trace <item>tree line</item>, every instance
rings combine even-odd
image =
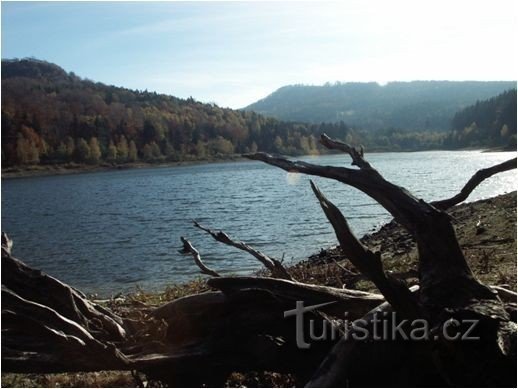
[[[135,162],[166,162],[215,159],[248,152],[263,151],[291,155],[317,154],[325,151],[320,146],[317,139],[321,132],[355,145],[362,144],[369,150],[390,151],[419,150],[476,146],[516,145],[516,89],[461,110],[454,117],[451,132],[406,130],[391,127],[376,131],[352,128],[343,121],[314,124],[280,120],[249,111],[224,109],[213,104],[205,104],[192,99],[182,99],[153,92],[133,90],[97,83],[65,71],[57,65],[34,59],[2,60],[2,167],[23,165],[80,163],[85,164],[121,164]]]
[[[57,65],[33,59],[2,60],[2,161],[4,166],[31,164],[56,164],[73,162],[95,164],[101,163],[152,162],[203,160],[259,150],[293,155],[317,153],[319,145],[314,135],[324,131],[343,139],[351,129],[344,122],[320,125],[280,121],[254,113],[221,108],[213,104],[204,104],[191,98],[183,99],[147,91],[136,91],[97,83],[66,72]]]
[[[452,121],[452,131],[449,135],[444,144],[454,147],[502,146],[515,150],[517,145],[517,89],[512,89],[487,100],[479,101],[472,105],[456,113]]]

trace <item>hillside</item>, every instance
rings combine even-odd
[[[246,111],[251,111],[285,120],[292,120],[316,123],[344,121],[354,127],[370,130],[376,130],[393,128],[407,130],[433,130],[446,131],[451,128],[451,120],[456,112],[480,100],[488,99],[516,86],[516,81],[488,82],[465,81],[461,82],[443,81],[414,81],[410,82],[392,82],[382,86],[376,83],[340,83],[317,86],[295,85],[282,87],[267,97],[245,108]]]
[[[517,117],[517,89],[510,90],[490,99],[482,101],[478,101],[474,104],[456,113],[452,121],[453,130],[447,142],[449,144],[454,147],[474,147],[482,145],[499,146],[503,146],[513,150],[516,149]]]
[[[101,163],[158,162],[201,160],[258,150],[291,154],[309,154],[317,151],[317,143],[313,135],[322,132],[321,126],[281,121],[253,113],[221,108],[215,105],[201,103],[192,99],[183,99],[147,91],[138,91],[97,83],[68,72],[54,64],[34,59],[2,60],[2,167],[26,165],[79,163],[96,165]],[[344,138],[350,130],[344,123],[326,125],[325,130],[332,136]]]
[[[34,59],[2,60],[2,167],[11,169],[16,176],[20,167],[44,169],[65,166],[67,170],[90,167],[131,164],[214,160],[257,150],[291,155],[314,154],[326,151],[319,146],[317,139],[321,132],[355,145],[362,144],[370,151],[409,151],[444,148],[506,146],[516,140],[516,92],[514,92],[514,124],[507,119],[512,117],[512,93],[491,99],[486,103],[479,101],[473,109],[463,104],[465,110],[456,114],[451,134],[443,130],[452,128],[451,120],[457,111],[453,109],[471,96],[488,94],[514,83],[434,82],[392,83],[382,87],[377,84],[340,84],[321,87],[285,87],[256,104],[273,106],[271,115],[295,106],[300,117],[308,122],[284,121],[247,110],[224,109],[214,105],[153,92],[133,90],[107,85],[82,78],[51,63]],[[344,106],[344,100],[349,104],[342,114],[347,120],[311,123],[311,112],[331,111],[338,105]],[[310,97],[321,102],[309,105],[305,90],[315,91]],[[354,128],[348,125],[358,121]],[[384,123],[394,123],[390,128]]]

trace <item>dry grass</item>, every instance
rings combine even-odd
[[[96,372],[92,373],[74,373],[52,374],[22,374],[2,373],[1,380],[1,387],[77,387],[82,388],[91,387],[95,388],[102,387],[136,387],[137,385],[130,372]]]

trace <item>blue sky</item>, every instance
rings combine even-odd
[[[482,1],[444,0],[426,1],[348,1],[337,2],[103,2],[2,2],[2,58],[34,56],[57,64],[86,78],[128,88],[153,90],[185,98],[191,96],[202,101],[237,108],[247,105],[288,84],[322,84],[326,82],[415,80],[419,79],[452,80],[516,80],[517,15],[515,1],[502,0]]]

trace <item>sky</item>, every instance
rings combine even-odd
[[[516,80],[517,8],[515,0],[468,1],[460,0],[409,1],[397,0],[348,0],[339,2],[1,2],[1,58],[34,57],[54,63],[85,78],[127,88],[152,91],[219,104],[224,107],[241,108],[265,97],[280,87],[290,84],[320,85],[329,82],[439,80]]]

